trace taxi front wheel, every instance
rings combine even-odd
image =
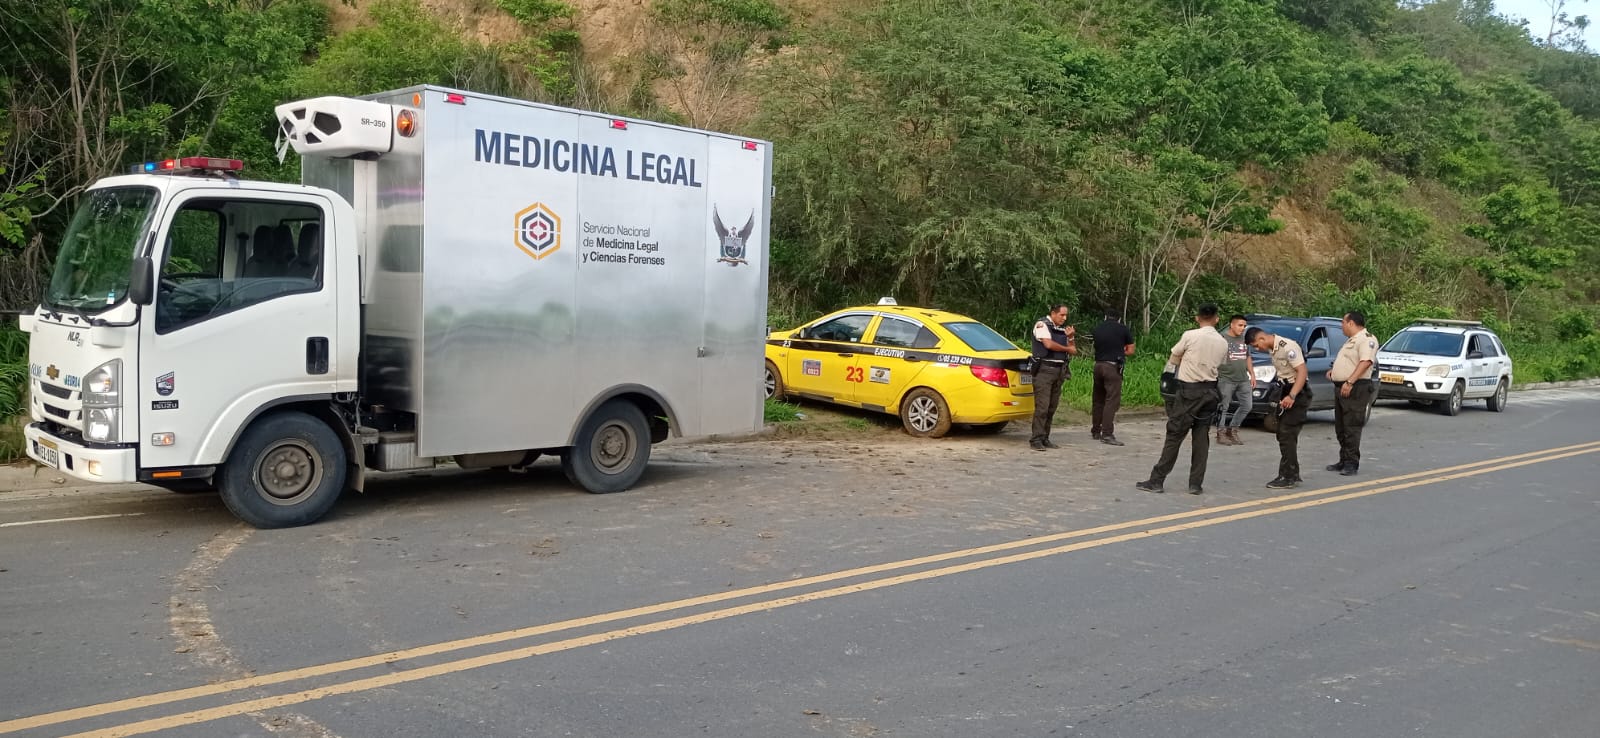
[[[938,393],[928,388],[918,388],[908,394],[901,407],[901,418],[906,431],[912,436],[926,438],[939,438],[945,436],[951,428],[952,422],[948,405]]]

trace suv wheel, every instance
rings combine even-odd
[[[1497,412],[1504,412],[1508,398],[1508,382],[1503,378],[1499,383],[1494,394],[1487,399],[1487,406],[1490,411]]]
[[[1462,407],[1464,396],[1464,386],[1459,380],[1453,388],[1449,397],[1440,404],[1441,413],[1448,416],[1454,416],[1458,415]]]

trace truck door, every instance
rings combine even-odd
[[[180,193],[167,205],[157,232],[159,247],[154,251],[159,277],[155,300],[141,322],[138,376],[140,460],[142,468],[220,464],[234,433],[260,409],[285,398],[324,396],[336,390],[338,306],[333,251],[322,247],[330,226],[330,204],[321,197],[205,188]]]
[[[791,343],[783,370],[785,382],[797,392],[830,401],[849,403],[856,401],[856,386],[864,380],[864,376],[858,377],[858,350],[863,348],[862,341],[876,316],[863,312],[838,316],[806,327]]]

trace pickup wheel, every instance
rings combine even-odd
[[[321,518],[335,503],[343,491],[346,479],[346,455],[344,446],[331,428],[312,416],[297,412],[283,412],[262,417],[246,429],[215,479],[225,505],[240,519],[258,528],[283,528],[309,524]]]
[[[915,389],[907,395],[901,405],[900,413],[904,428],[911,436],[927,438],[940,438],[946,435],[952,427],[951,414],[945,401],[938,393],[930,389],[924,387]]]
[[[1508,399],[1508,384],[1505,379],[1501,379],[1494,394],[1487,399],[1487,408],[1493,412],[1504,412]]]
[[[1462,383],[1458,381],[1453,388],[1449,397],[1442,401],[1439,406],[1441,413],[1447,416],[1455,416],[1459,414],[1461,410],[1464,398],[1464,387]]]
[[[772,400],[783,401],[785,394],[785,387],[780,372],[774,363],[766,360],[764,376],[764,398]]]
[[[591,493],[613,493],[629,489],[640,479],[651,454],[650,435],[644,414],[636,405],[622,400],[613,400],[602,405],[585,421],[578,434],[575,445],[561,453],[562,470],[572,483]]]

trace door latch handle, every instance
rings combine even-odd
[[[840,357],[845,357],[847,358],[855,355],[852,353],[845,352],[841,352],[836,355]]]
[[[306,346],[306,370],[309,375],[321,375],[329,373],[329,340],[325,337],[312,337],[307,339]]]

